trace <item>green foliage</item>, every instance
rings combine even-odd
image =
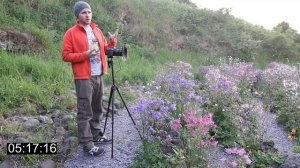
[[[165,48],[177,51],[187,50],[193,52],[204,52],[210,55],[222,56],[226,56],[230,55],[236,58],[240,58],[247,61],[257,61],[258,64],[263,60],[297,60],[300,51],[299,40],[299,35],[285,22],[279,24],[273,29],[277,32],[266,31],[262,27],[254,26],[240,19],[235,18],[225,9],[216,12],[205,9],[200,9],[179,3],[178,1],[165,0],[157,1],[145,1],[135,0],[131,1],[111,0],[113,1],[103,0],[100,1],[92,0],[89,2],[93,9],[93,19],[101,28],[106,36],[108,31],[112,32],[118,28],[120,33],[119,40],[119,45],[131,44],[140,45],[144,45],[154,50],[158,48]],[[0,22],[2,26],[13,27],[20,29],[28,27],[28,23],[31,24],[30,28],[47,50],[53,50],[52,46],[57,42],[57,37],[60,41],[64,32],[75,23],[75,18],[72,10],[75,0],[70,0],[58,1],[59,0],[20,1],[12,0],[1,3],[0,8],[3,12],[0,16]],[[58,35],[50,37],[45,35],[46,30],[50,32],[54,32]],[[43,32],[37,32],[38,28]]]
[[[255,161],[253,165],[250,166],[252,167],[259,168],[263,168],[273,166],[278,166],[282,164],[284,162],[283,157],[282,155],[276,152],[263,152],[259,150],[258,151],[254,151],[254,152],[253,156],[255,157]]]
[[[7,156],[7,154],[5,153],[7,153],[5,148],[4,147],[0,147],[0,161],[2,161],[6,160]]]
[[[137,157],[134,163],[131,167],[132,168],[153,168],[151,167],[161,168],[170,167],[167,165],[169,165],[166,160],[167,160],[165,155],[163,155],[160,149],[160,143],[156,141],[151,142],[147,141],[144,141],[143,143],[142,154]]]
[[[26,55],[18,55],[1,52],[0,55],[1,60],[0,67],[1,80],[0,81],[0,91],[1,89],[0,98],[1,100],[0,105],[3,109],[16,107],[26,103],[27,102],[38,104],[45,108],[56,107],[60,104],[56,97],[66,92],[71,85],[71,72],[66,70],[66,67],[62,66],[62,63],[53,63],[53,60],[48,60],[46,62],[37,56],[35,57],[30,56]]]
[[[293,108],[290,107],[292,106],[287,106],[290,104],[284,104],[282,102],[277,115],[278,117],[278,122],[283,124],[290,130],[294,128],[299,129],[300,127],[299,118],[300,120],[300,110],[295,107]]]
[[[231,147],[236,145],[236,140],[238,139],[237,134],[237,130],[230,118],[230,115],[225,113],[230,113],[225,111],[220,108],[216,107],[211,107],[210,106],[209,111],[212,111],[214,115],[213,114],[213,119],[215,122],[217,126],[215,134],[216,139],[227,147]]]
[[[166,155],[168,162],[170,162],[170,164],[174,167],[179,167],[184,166],[186,161],[185,152],[183,149],[174,149],[174,154],[172,154]]]
[[[268,50],[271,57],[271,58],[276,60],[283,61],[288,59],[292,59],[292,60],[296,57],[297,53],[297,49],[295,46],[293,39],[290,38],[283,34],[273,34],[271,35],[265,39],[265,41],[262,46]]]
[[[293,152],[298,153],[300,153],[300,146],[295,146],[293,150]]]
[[[16,125],[12,123],[1,123],[1,125],[5,125],[5,127],[0,126],[2,127],[1,128],[0,132],[3,137],[13,137],[11,136],[15,135],[16,132],[20,132],[22,130],[22,126],[20,125]]]

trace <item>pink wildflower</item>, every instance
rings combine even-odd
[[[244,155],[243,157],[246,164],[249,165],[252,163],[252,162],[248,155]]]
[[[219,142],[212,140],[208,140],[210,141],[200,141],[197,146],[200,148],[201,147],[207,146],[208,145],[212,145],[216,146],[218,143]]]
[[[235,160],[231,162],[232,167],[237,167],[238,166],[238,162],[237,164],[236,160]]]
[[[196,137],[196,132],[194,131],[192,131],[191,134],[192,137]]]
[[[200,131],[201,136],[202,135],[206,135],[208,133],[209,129],[210,128],[204,127],[206,128],[202,128]]]
[[[216,126],[212,118],[212,113],[208,113],[208,114],[202,117],[196,117],[192,115],[195,113],[191,112],[186,113],[188,114],[187,120],[186,120],[188,124],[186,126],[190,128],[195,127],[202,126],[206,125],[204,126],[211,126],[215,128]]]
[[[237,154],[241,156],[244,156],[242,155],[246,154],[246,152],[244,148],[239,148],[241,149],[235,148],[229,148],[225,149],[225,152],[229,154]]]
[[[171,127],[173,128],[171,129],[178,130],[180,127],[181,129],[180,119],[176,119],[178,120],[174,120],[174,121]]]

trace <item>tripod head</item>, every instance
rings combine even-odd
[[[107,57],[109,58],[113,58],[115,56],[120,56],[126,58],[127,58],[127,49],[126,47],[118,48],[114,48],[112,47],[108,49],[107,52]]]
[[[112,47],[107,50],[108,64],[109,68],[112,67],[113,61],[113,57],[115,56],[119,56],[123,58],[127,59],[128,55],[127,54],[127,47],[117,48]]]

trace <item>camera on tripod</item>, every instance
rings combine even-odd
[[[127,58],[127,48],[125,47],[122,48],[109,48],[106,53],[108,58],[108,65],[111,69],[112,79],[112,84],[110,92],[109,99],[106,116],[103,132],[103,134],[105,133],[107,124],[108,117],[108,113],[111,111],[112,116],[112,120],[111,125],[112,123],[112,130],[111,128],[112,134],[111,132],[112,138],[111,157],[112,159],[113,157],[113,152],[114,136],[113,138],[114,132],[114,101],[115,95],[114,97],[114,92],[117,91],[133,123],[142,141],[143,138],[141,134],[136,126],[136,124],[120,92],[118,88],[115,84],[114,72],[113,63],[113,59],[111,59],[115,56],[120,56],[124,58]],[[111,108],[113,110],[110,110],[110,106]]]
[[[112,48],[112,47],[108,49],[107,52],[107,57],[109,58],[113,58],[115,56],[119,56],[123,57],[127,59],[127,49],[126,47],[118,48]]]

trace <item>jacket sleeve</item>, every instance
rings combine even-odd
[[[64,36],[63,40],[62,53],[62,57],[63,61],[68,62],[76,63],[77,62],[81,62],[89,58],[88,57],[86,54],[86,52],[76,53],[74,53],[73,42],[71,33],[70,29],[69,32],[68,30]]]

